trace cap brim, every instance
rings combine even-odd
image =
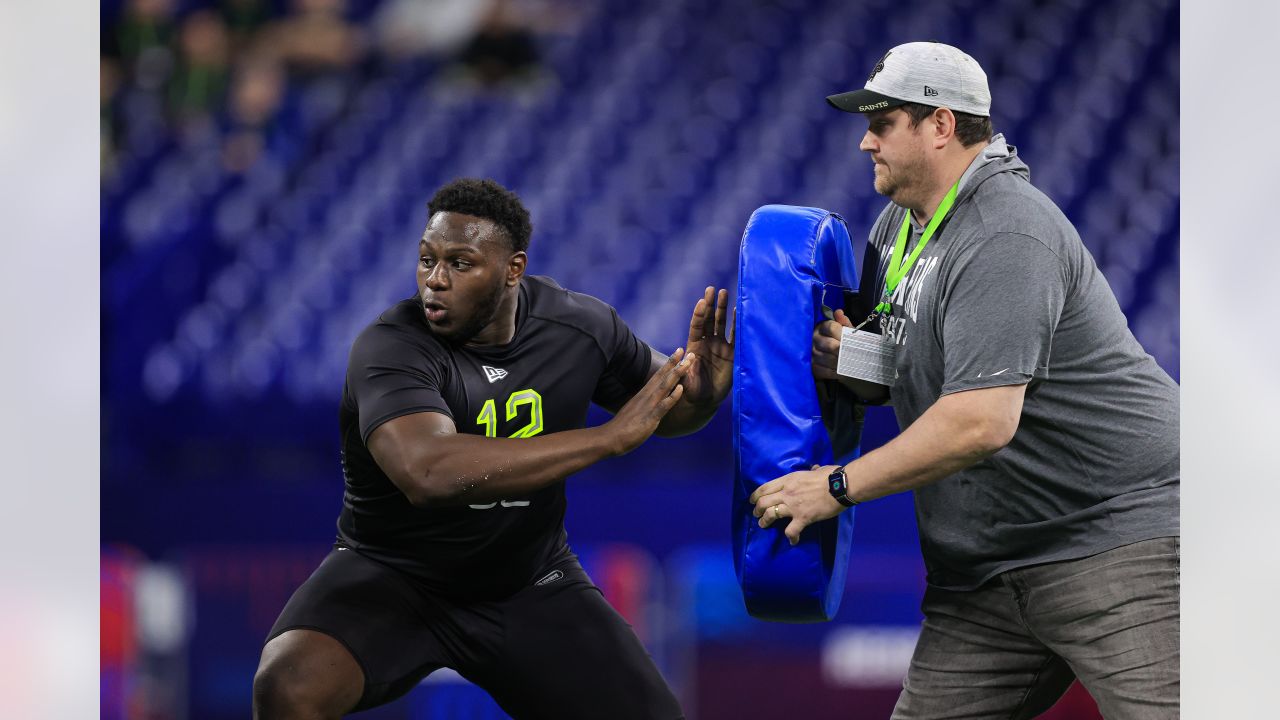
[[[879,111],[899,106],[907,103],[907,101],[889,97],[865,88],[829,96],[825,99],[830,105],[840,110],[851,113],[862,113]]]

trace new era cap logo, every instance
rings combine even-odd
[[[939,95],[938,91],[934,89],[929,86],[925,85],[924,88],[924,96],[937,96]]]
[[[488,380],[491,384],[496,381],[505,377],[508,375],[506,370],[485,365],[481,367],[484,371]]]

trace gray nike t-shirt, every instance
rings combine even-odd
[[[1027,167],[998,136],[968,175],[950,215],[894,293],[892,313],[880,327],[898,343],[897,379],[890,391],[900,427],[908,427],[944,394],[1011,384],[1028,384],[1018,429],[1010,444],[985,460],[915,492],[918,526],[930,585],[967,590],[1006,570],[1038,563],[1083,557],[1141,540],[1179,535],[1179,389],[1133,336],[1113,294],[1070,222],[1046,196],[1029,184]],[[882,289],[890,253],[906,211],[891,204],[875,223],[868,246],[864,287]],[[906,246],[913,249],[920,233],[916,227]]]

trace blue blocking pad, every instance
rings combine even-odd
[[[797,546],[789,545],[782,522],[761,530],[747,499],[756,488],[772,479],[819,464],[843,463],[857,456],[857,439],[837,453],[826,429],[811,368],[812,331],[823,318],[823,296],[857,290],[858,277],[854,252],[844,219],[832,212],[813,208],[769,204],[753,212],[741,240],[736,309],[733,425],[735,472],[731,518],[735,567],[749,614],[760,619],[787,622],[818,622],[832,619],[842,598],[856,508],[805,529]],[[839,298],[829,304],[841,307]]]

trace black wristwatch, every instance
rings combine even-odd
[[[847,493],[848,487],[844,466],[839,466],[828,475],[829,492],[840,504],[846,507],[853,507],[859,503],[850,498]]]

